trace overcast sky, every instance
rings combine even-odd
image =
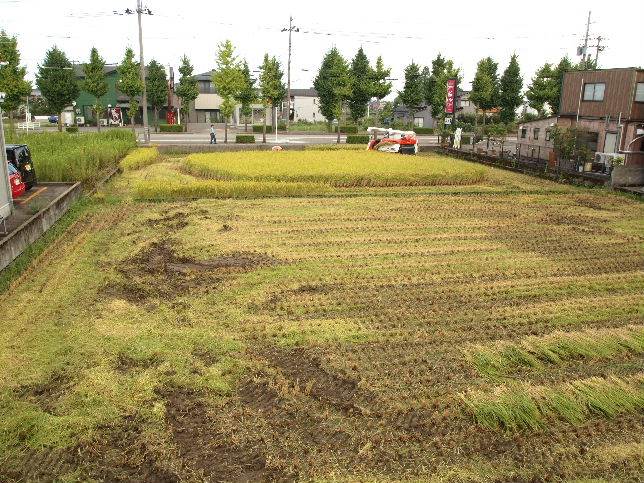
[[[154,15],[144,17],[145,62],[153,58],[164,64],[178,66],[180,56],[185,53],[190,57],[198,74],[213,69],[217,42],[230,39],[252,68],[258,67],[265,52],[279,56],[285,68],[288,52],[288,34],[280,32],[291,14],[300,33],[293,33],[292,88],[310,87],[324,52],[334,45],[349,59],[361,45],[372,60],[381,55],[392,71],[396,88],[402,87],[403,69],[411,60],[427,66],[438,52],[453,59],[462,72],[464,87],[469,87],[479,59],[490,54],[498,63],[500,74],[514,51],[518,54],[526,87],[537,67],[547,61],[556,63],[565,53],[577,62],[576,47],[583,42],[588,11],[592,10],[590,44],[595,45],[600,34],[606,47],[599,57],[600,67],[644,66],[644,0],[607,1],[603,0],[569,1],[547,0],[512,2],[496,0],[448,2],[409,0],[405,2],[329,0],[323,2],[247,0],[239,2],[182,0],[149,0],[146,4]],[[133,46],[138,55],[137,16],[115,16],[113,12],[136,7],[136,0],[0,0],[0,28],[18,37],[22,58],[32,78],[47,49],[55,44],[76,62],[86,62],[91,47],[96,46],[108,63],[119,63],[126,45]]]

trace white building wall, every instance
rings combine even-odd
[[[317,97],[294,96],[293,100],[294,114],[294,121],[296,122],[299,120],[311,122],[326,121],[325,117],[321,113],[319,109],[319,98]]]

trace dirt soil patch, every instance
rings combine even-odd
[[[260,447],[251,447],[233,441],[234,434],[226,434],[221,420],[212,415],[209,409],[202,401],[203,394],[185,389],[170,389],[160,393],[166,399],[166,418],[179,454],[188,472],[196,472],[204,476],[206,480],[215,482],[224,481],[246,482],[257,481],[274,481],[281,478],[266,468],[266,459]]]
[[[131,258],[119,263],[116,269],[121,279],[107,285],[101,294],[112,297],[124,299],[134,303],[143,303],[152,298],[171,300],[195,291],[207,292],[217,288],[222,281],[237,274],[277,264],[278,260],[268,255],[254,252],[232,252],[207,260],[199,260],[176,254],[174,247],[175,242],[169,238],[154,242]]]
[[[61,476],[74,473],[74,481],[136,482],[153,483],[174,483],[181,480],[166,464],[166,458],[158,453],[145,442],[142,436],[143,425],[133,417],[126,417],[117,423],[97,428],[95,438],[90,441],[70,448],[33,450],[26,452],[20,460],[11,462],[12,467],[4,468],[0,467],[0,481],[58,481]]]
[[[59,399],[63,397],[66,392],[72,385],[72,378],[63,372],[54,372],[46,382],[21,387],[16,390],[20,399],[37,405],[45,412],[52,414],[56,414],[56,406]]]

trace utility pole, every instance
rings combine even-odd
[[[287,77],[287,117],[286,121],[287,131],[288,132],[290,124],[291,102],[291,64],[292,42],[292,31],[299,32],[299,28],[293,26],[293,18],[291,15],[289,18],[289,25],[288,29],[283,27],[282,32],[288,31],[289,35],[288,46],[288,54]]]
[[[603,37],[599,36],[597,38],[596,52],[595,57],[595,67],[597,68],[599,67],[598,60],[599,53],[603,51],[605,48],[605,46],[601,45],[601,41],[603,40]]]
[[[586,31],[584,44],[582,52],[583,60],[586,68],[588,68],[588,61],[590,57],[589,53],[587,56],[588,41],[589,39],[589,31],[591,15],[591,11],[589,11],[588,15]]]
[[[147,102],[147,91],[145,75],[145,68],[143,42],[142,25],[142,15],[153,15],[149,8],[143,6],[142,0],[137,0],[137,6],[136,11],[138,18],[138,28],[140,51],[140,76],[142,84],[142,112],[144,132],[144,144],[150,144],[150,133],[148,121]],[[136,13],[128,8],[122,13],[116,11],[112,12],[116,15],[130,15]]]

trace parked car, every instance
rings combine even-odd
[[[57,124],[59,119],[57,115],[51,115],[53,116],[49,116],[48,121],[52,124]]]
[[[27,190],[31,189],[37,182],[37,178],[34,166],[28,146],[24,144],[10,144],[6,146],[7,160],[18,170],[25,185]]]
[[[12,198],[16,198],[20,196],[25,193],[26,187],[21,178],[19,171],[10,163],[8,163],[9,181],[11,186],[12,194]]]

